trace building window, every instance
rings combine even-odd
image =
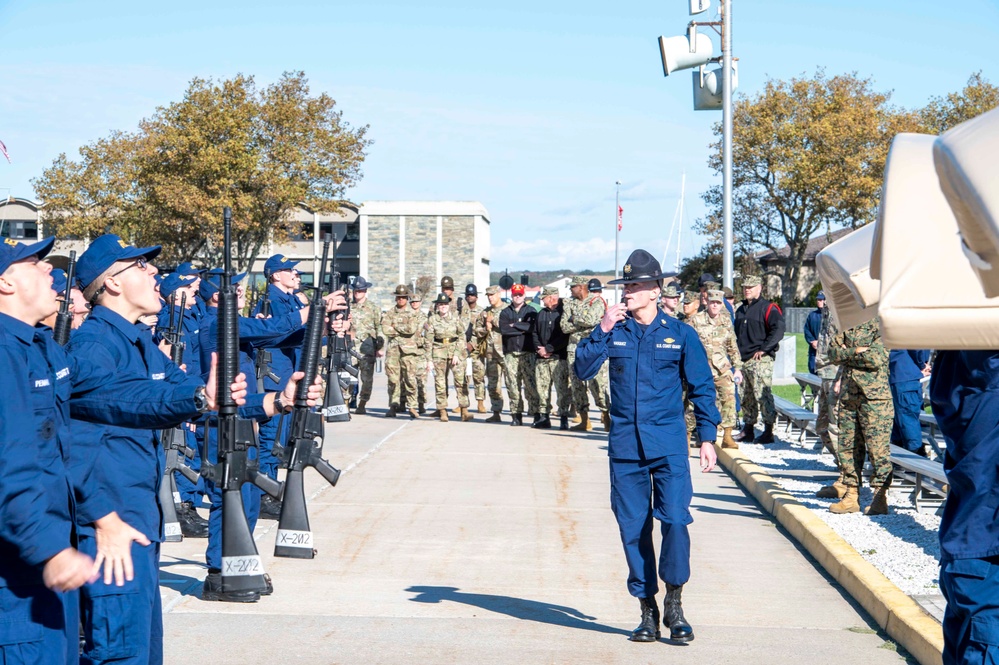
[[[347,225],[345,233],[344,240],[349,241],[360,241],[360,223],[356,221]]]
[[[38,239],[38,229],[37,222],[32,220],[2,220],[0,223],[0,237],[15,239]]]

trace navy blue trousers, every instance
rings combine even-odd
[[[78,658],[78,592],[57,593],[40,584],[30,584],[25,586],[0,587],[0,663],[7,665],[62,665],[66,663],[76,663]]]
[[[163,629],[161,601],[159,587],[159,565],[160,543],[154,542],[146,547],[133,542],[131,552],[134,570],[134,579],[120,587],[103,583],[103,575],[95,583],[86,585],[81,590],[82,617],[86,642],[81,664],[88,665],[111,663],[118,665],[160,665],[163,660]],[[79,550],[92,557],[96,556],[96,540],[92,534],[80,534]],[[77,629],[67,627],[74,638]]]
[[[944,640],[943,665],[975,665],[999,663],[999,556],[986,559],[961,559],[946,561],[941,564],[940,586],[947,603],[943,623]]]
[[[896,383],[890,385],[895,411],[890,441],[911,451],[921,450],[923,443],[921,426],[919,420],[919,416],[923,408],[922,388],[920,382],[916,380]]]
[[[685,453],[651,460],[630,460],[610,459],[611,507],[617,520],[629,570],[627,585],[630,594],[638,598],[654,596],[658,592],[657,564],[653,541],[653,516],[661,522],[662,548],[658,561],[658,577],[668,584],[676,586],[686,583],[689,578],[690,539],[687,526],[693,521],[689,509],[692,496],[692,487],[688,460]]]

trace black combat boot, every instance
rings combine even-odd
[[[186,538],[208,538],[208,521],[200,517],[196,511],[192,502],[183,502],[176,507],[177,517],[181,527],[182,535]]]
[[[275,499],[269,495],[264,494],[261,498],[259,514],[260,518],[276,520],[280,518],[282,502],[278,499]]]
[[[210,570],[203,585],[203,590],[202,599],[206,601],[238,602],[242,603],[257,602],[260,597],[260,591],[235,591],[223,592],[222,587],[221,570]]]
[[[653,642],[659,639],[661,635],[659,627],[660,613],[656,600],[653,596],[652,598],[640,598],[641,616],[641,623],[631,633],[629,640],[635,642]]]
[[[765,424],[764,431],[758,439],[756,439],[756,443],[763,444],[767,444],[774,443],[773,424]]]
[[[485,422],[492,423],[497,423],[501,422],[501,417],[499,411],[494,411],[490,417],[485,420]]]
[[[681,602],[682,585],[674,586],[667,583],[667,591],[664,606],[663,624],[670,629],[670,639],[679,642],[688,642],[694,640],[694,634],[691,627],[684,618]]]
[[[559,429],[563,431],[568,430],[569,426],[568,421],[569,419],[567,415],[561,415],[560,418],[560,424]]]
[[[519,426],[523,425],[522,414],[518,413],[514,413],[510,415],[512,419],[511,426]]]
[[[395,418],[397,414],[398,407],[395,405],[390,405],[385,415],[386,418]]]
[[[532,414],[533,421],[531,426],[535,425],[543,420],[543,416],[540,412],[536,412]]]
[[[747,443],[752,443],[755,439],[755,433],[753,424],[752,424],[747,421],[744,426],[741,432],[733,437],[735,440]]]
[[[536,419],[531,428],[540,429],[551,429],[551,421],[549,415],[545,415],[537,419]]]

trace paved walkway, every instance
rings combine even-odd
[[[280,663],[606,663],[684,662],[750,664],[862,662],[869,665],[902,661],[871,628],[867,617],[778,529],[723,471],[694,475],[692,579],[685,589],[684,607],[698,638],[687,646],[630,643],[625,637],[637,623],[639,605],[625,590],[626,569],[615,523],[609,508],[605,435],[542,431],[476,422],[470,423],[381,418],[384,389],[374,403],[376,413],[327,428],[326,456],[344,471],[337,488],[326,488],[318,474],[309,472],[310,516],[319,552],[315,560],[274,559],[272,554],[276,522],[262,521],[257,530],[259,547],[275,583],[275,594],[249,606],[200,601],[204,540],[164,545],[162,570],[167,662]]]

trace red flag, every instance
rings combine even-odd
[[[6,159],[7,159],[8,163],[12,163],[6,148],[6,147],[1,140],[0,143],[0,154],[1,152]]]
[[[619,204],[617,212],[617,229],[619,233],[622,230],[623,226],[623,209]]]

